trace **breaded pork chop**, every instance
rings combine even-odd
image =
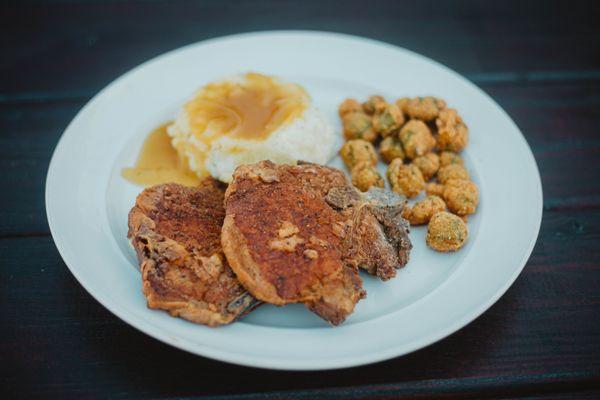
[[[412,245],[408,236],[409,232],[409,224],[401,215],[402,211],[406,204],[405,198],[393,192],[378,188],[371,188],[367,193],[360,193],[354,187],[334,187],[330,189],[325,198],[326,202],[349,220],[349,228],[346,233],[343,252],[346,262],[350,265],[361,268],[385,281],[395,276],[397,269],[405,266],[408,261]]]
[[[387,280],[394,277],[397,269],[406,265],[412,245],[409,238],[409,224],[401,215],[403,209],[406,205],[406,198],[393,192],[378,188],[372,188],[366,193],[359,192],[349,181],[344,173],[338,169],[305,162],[300,162],[294,171],[305,186],[315,191],[325,199],[326,203],[340,214],[345,222],[342,246],[343,259],[347,265],[361,268],[383,280]]]
[[[305,167],[278,166],[268,161],[238,167],[234,173],[232,182],[226,192],[226,214],[222,234],[223,249],[240,282],[258,299],[277,305],[301,302],[317,314],[334,325],[341,323],[353,310],[355,305],[364,295],[358,270],[345,264],[343,258],[342,247],[345,219],[325,202],[321,188],[332,183],[344,185],[347,179],[318,173],[322,167],[310,166],[314,173],[307,180]]]
[[[396,196],[393,200],[369,193],[362,195],[354,189],[342,171],[333,168],[303,163],[297,166],[276,165],[266,160],[260,163],[238,167],[226,194],[226,215],[222,236],[223,249],[233,269],[244,286],[255,296],[264,301],[280,305],[297,302],[305,303],[310,309],[333,324],[339,324],[351,313],[357,301],[365,295],[357,272],[359,266],[384,279],[394,276],[395,270],[406,263],[410,249],[405,220],[399,215],[406,201]]]
[[[220,241],[222,223],[224,218],[223,198],[225,189],[213,180],[206,180],[202,187],[192,188],[172,183],[153,186],[144,190],[137,198],[136,203],[129,213],[129,236],[137,253],[142,275],[143,289],[149,308],[166,310],[172,315],[197,323],[214,326],[230,323],[249,310],[258,303],[239,283],[224,257]]]

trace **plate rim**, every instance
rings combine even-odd
[[[46,179],[45,190],[45,199],[46,213],[51,234],[63,261],[76,279],[89,294],[113,314],[129,325],[162,342],[193,354],[241,365],[262,368],[289,370],[323,370],[361,366],[401,356],[426,347],[456,332],[477,318],[492,306],[512,285],[522,271],[534,248],[540,231],[543,209],[543,192],[539,170],[531,148],[521,131],[504,109],[497,104],[489,95],[470,81],[445,65],[413,51],[386,42],[364,37],[334,32],[307,30],[269,30],[240,33],[212,38],[188,44],[161,54],[144,62],[129,70],[112,81],[92,97],[77,113],[64,130],[53,152]],[[406,342],[401,346],[387,347],[374,354],[369,354],[362,357],[337,357],[320,365],[310,364],[303,360],[299,362],[230,352],[208,346],[201,346],[200,352],[197,345],[179,337],[176,342],[160,329],[157,331],[152,324],[144,320],[132,319],[119,309],[108,304],[104,297],[88,285],[68,259],[68,252],[60,237],[57,224],[54,220],[51,207],[51,185],[55,174],[58,156],[64,146],[66,134],[87,109],[91,108],[100,96],[139,69],[162,58],[166,58],[174,54],[196,46],[227,40],[246,38],[258,38],[272,35],[296,35],[325,36],[355,41],[368,44],[386,47],[392,50],[405,52],[437,66],[465,83],[493,104],[496,108],[518,133],[530,162],[535,180],[535,197],[536,203],[531,209],[535,211],[536,226],[532,226],[530,239],[516,269],[508,280],[489,298],[480,304],[476,310],[463,316],[445,328],[410,343],[410,349],[397,351],[397,347],[407,347]]]

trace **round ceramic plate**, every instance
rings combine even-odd
[[[54,240],[67,266],[88,292],[109,310],[134,327],[170,345],[204,356],[244,365],[280,369],[313,370],[355,366],[396,357],[429,345],[460,329],[489,308],[509,287],[523,268],[536,241],[542,214],[542,192],[538,170],[531,151],[519,130],[503,110],[482,91],[451,70],[431,60],[401,48],[363,38],[320,32],[262,32],[219,38],[180,48],[143,64],[111,83],[85,106],[66,129],[54,153],[47,178],[46,203],[48,218]],[[178,108],[201,86],[216,78],[249,71],[275,75],[304,86],[315,102],[341,131],[336,108],[345,97],[364,99],[370,94],[381,94],[390,99],[406,96],[433,95],[444,98],[451,107],[457,108],[470,129],[471,141],[463,156],[475,182],[479,185],[481,200],[477,213],[468,221],[470,236],[465,248],[454,254],[439,254],[427,248],[424,239],[426,228],[412,228],[411,236],[414,246],[409,264],[387,283],[362,274],[368,295],[341,327],[331,327],[300,305],[261,307],[232,325],[213,329],[147,309],[134,252],[126,238],[127,214],[141,188],[124,180],[120,175],[121,168],[133,165],[145,135],[153,128],[175,116]],[[341,166],[339,159],[332,164]]]

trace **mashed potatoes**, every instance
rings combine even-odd
[[[174,147],[189,166],[200,178],[209,175],[229,183],[234,169],[239,165],[267,159],[277,163],[294,163],[301,160],[324,164],[334,155],[335,130],[322,113],[311,104],[310,98],[300,86],[260,74],[248,73],[206,85],[183,107],[175,121],[168,129]]]

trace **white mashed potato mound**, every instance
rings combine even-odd
[[[276,129],[265,138],[260,140],[246,139],[225,135],[221,135],[212,141],[206,142],[198,139],[192,132],[189,115],[184,106],[172,125],[168,128],[168,132],[172,139],[172,144],[179,152],[183,152],[189,164],[189,168],[201,177],[208,171],[213,177],[224,182],[231,182],[233,170],[239,165],[253,163],[263,160],[270,160],[276,163],[293,164],[300,160],[322,164],[326,164],[335,155],[336,134],[333,127],[326,117],[307,99],[306,107],[299,115]],[[243,75],[232,78],[229,82],[236,82],[243,79]],[[210,135],[210,131],[205,134]]]

